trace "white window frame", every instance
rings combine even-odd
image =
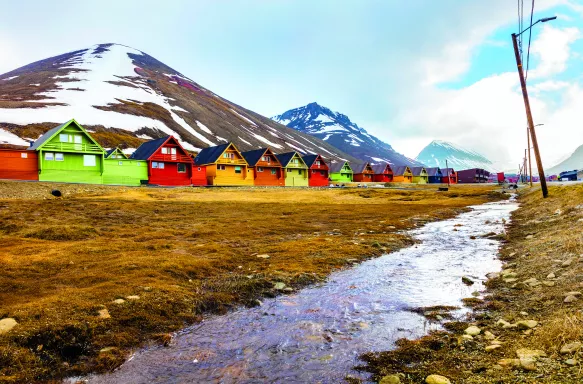
[[[121,166],[123,165],[123,161],[118,161],[118,165]]]
[[[235,166],[235,171],[234,169],[235,174],[241,174],[242,172],[242,167],[240,166]]]
[[[28,154],[26,153],[21,153],[21,158],[28,158]]]
[[[96,155],[83,155],[83,166],[88,167],[95,167],[97,163],[96,162]],[[87,164],[89,163],[92,163],[92,165]],[[92,161],[89,161],[90,160]]]
[[[64,154],[62,153],[55,153],[55,161],[60,161],[60,162],[64,161]]]
[[[165,169],[165,163],[163,162],[159,162],[158,165],[158,169]]]
[[[263,172],[264,170],[264,168],[262,167],[257,167],[257,171],[259,172]]]
[[[44,160],[47,161],[54,161],[54,153],[50,152],[45,152],[44,156]]]
[[[161,149],[161,153],[164,154],[168,154],[168,148],[166,147],[162,147]]]
[[[157,169],[158,167],[158,162],[152,162],[152,169]]]
[[[176,155],[177,153],[177,149],[175,147],[171,147],[173,148],[170,148],[170,154],[172,155]]]
[[[197,170],[200,171],[201,171],[201,167],[198,167]]]
[[[69,137],[70,139],[70,135],[62,133],[59,136],[59,141],[63,143],[63,142],[67,143],[70,142]]]

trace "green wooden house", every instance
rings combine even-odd
[[[349,162],[334,162],[336,163],[331,163],[330,168],[330,180],[333,182],[353,182],[353,171],[350,166]]]
[[[285,186],[303,186],[307,187],[309,185],[308,172],[308,166],[302,158],[300,154],[296,152],[289,152],[287,153],[275,155],[281,164],[283,172],[285,176]]]
[[[142,184],[147,184],[148,178],[148,166],[147,161],[131,159],[118,148],[113,148],[106,152],[104,162],[103,183],[106,184],[133,186],[138,186]]]
[[[29,150],[37,151],[39,166],[39,181],[103,184],[104,158],[105,151],[88,133],[82,126],[73,119],[48,131],[35,141]]]

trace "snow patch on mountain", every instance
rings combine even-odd
[[[290,110],[271,119],[304,133],[306,133],[321,139],[334,146],[340,150],[361,160],[375,163],[386,162],[397,165],[421,165],[415,161],[395,151],[390,145],[371,135],[354,123],[345,115],[331,110],[316,103],[311,103],[302,107]]]
[[[423,163],[428,167],[438,167],[445,168],[447,159],[447,166],[456,170],[476,168],[481,168],[493,172],[497,170],[498,166],[482,155],[475,151],[463,148],[452,143],[440,140],[434,140],[419,153],[415,160]]]

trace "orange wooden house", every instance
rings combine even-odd
[[[256,150],[244,152],[241,154],[247,162],[250,170],[252,171],[255,186],[285,186],[285,178],[283,174],[281,164],[273,152],[268,147]]]
[[[39,175],[38,156],[37,152],[24,149],[0,149],[0,179],[29,180],[39,180]]]
[[[374,172],[373,177],[373,181],[376,182],[393,182],[393,171],[391,167],[388,163],[380,163],[382,164],[377,164],[372,166]]]
[[[205,148],[195,157],[194,161],[195,167],[206,166],[206,176],[208,185],[224,186],[245,185],[254,185],[254,179],[252,169],[250,169],[247,162],[233,143],[222,144],[222,145]]]
[[[366,163],[357,164],[353,165],[353,182],[372,182],[373,180],[374,171],[370,163],[366,162]]]
[[[393,182],[410,183],[412,182],[413,175],[412,174],[411,169],[407,166],[397,166],[393,168]]]

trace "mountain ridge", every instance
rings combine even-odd
[[[561,172],[566,171],[579,170],[583,169],[583,145],[580,145],[569,157],[558,164],[552,167],[544,172],[549,176],[554,174],[558,175]]]
[[[261,115],[223,98],[160,61],[142,51],[120,44],[101,44],[40,60],[0,75],[0,144],[24,146],[52,127],[74,118],[91,132],[100,143],[107,147],[120,146],[127,149],[135,148],[144,141],[172,134],[177,137],[187,150],[196,152],[206,147],[232,141],[243,151],[269,146],[278,153],[297,150],[307,153],[319,153],[330,159],[355,161],[353,157],[325,142],[279,124]]]
[[[290,110],[271,118],[275,121],[301,132],[309,134],[331,144],[340,150],[353,156],[363,162],[370,162],[374,163],[387,162],[396,165],[421,165],[421,164],[397,152],[388,144],[370,134],[366,130],[350,120],[347,115],[334,111],[315,102]]]
[[[415,160],[425,163],[427,167],[438,167],[445,168],[447,159],[447,166],[456,170],[475,168],[481,168],[494,172],[496,167],[494,163],[476,151],[470,150],[449,142],[441,140],[434,140],[423,148]]]

